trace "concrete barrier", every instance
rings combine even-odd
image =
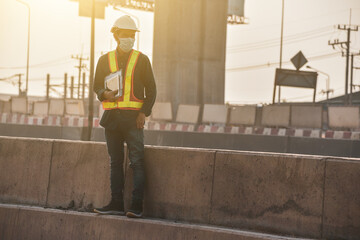
[[[329,159],[326,163],[325,183],[324,190],[324,209],[323,218],[324,222],[323,231],[323,238],[328,239],[360,239],[360,164],[360,160],[347,161],[341,160],[343,161]]]
[[[145,153],[145,163],[147,183],[145,193],[145,215],[153,217],[206,223],[209,219],[210,212],[213,171],[215,156],[215,151],[205,150],[200,151],[193,149],[165,148],[155,147],[147,147]],[[128,167],[126,176],[127,182],[125,191],[127,206],[130,202],[132,187],[132,170]]]
[[[255,125],[256,113],[256,106],[234,106],[230,108],[230,115],[229,124],[249,125]]]
[[[155,102],[152,111],[151,119],[163,121],[171,121],[173,120],[172,111],[172,107],[170,102]]]
[[[16,138],[0,137],[0,202],[7,202],[29,204],[44,206],[46,202],[50,164],[52,153],[52,140],[44,140],[32,139]]]
[[[299,106],[293,105],[295,106],[291,106],[291,127],[310,128],[322,128],[322,106]]]
[[[226,105],[214,104],[204,104],[202,120],[203,123],[213,123],[226,124],[227,120],[227,115],[228,109]]]
[[[64,115],[65,108],[65,104],[63,99],[50,99],[49,108],[49,115],[62,116]]]
[[[0,236],[4,239],[8,240],[29,239],[56,239],[60,240],[77,239],[104,239],[113,240],[117,239],[136,240],[164,239],[181,240],[186,239],[209,240],[276,240],[280,239],[287,240],[298,240],[297,238],[287,237],[243,231],[232,229],[172,222],[152,219],[139,219],[135,220],[124,217],[106,216],[98,216],[94,214],[40,208],[36,207],[15,206],[0,204]]]
[[[360,126],[359,111],[359,107],[354,107],[351,106],[347,107],[329,107],[328,109],[329,123],[329,127],[332,128],[343,128],[358,129]]]
[[[156,147],[146,147],[145,160],[147,183],[145,191],[144,216],[193,222],[299,236],[332,239],[360,239],[360,191],[358,183],[360,179],[360,161],[348,159],[332,159],[325,157],[300,155],[245,152]],[[109,173],[109,161],[104,143],[45,140],[0,137],[0,201],[5,202],[29,204],[48,207],[89,211],[108,202],[110,198]],[[128,209],[132,188],[132,173],[127,160],[125,175],[125,201]]]
[[[26,97],[11,97],[11,112],[14,113],[18,113],[27,114],[28,112],[28,101]]]
[[[5,101],[1,101],[0,99],[0,113],[4,113],[4,109]]]
[[[200,109],[200,105],[193,105],[179,104],[177,111],[176,118],[176,122],[181,123],[192,123],[194,124],[198,122],[198,120]]]
[[[0,112],[5,113],[11,113],[11,103],[8,101],[2,101],[2,111]]]
[[[105,143],[96,143],[65,141],[54,141],[51,165],[51,170],[49,178],[48,198],[47,207],[58,208],[83,209],[92,211],[93,207],[99,207],[108,203],[110,199],[109,160],[107,153]]]
[[[33,109],[33,115],[38,116],[47,116],[48,114],[49,106],[49,102],[47,101],[37,101],[39,102],[34,102]]]
[[[71,115],[84,116],[85,113],[84,108],[84,104],[82,100],[77,100],[67,99],[65,103],[65,114],[67,115]]]
[[[281,106],[272,105],[268,106],[264,106],[262,110],[262,114],[261,123],[264,127],[265,126],[288,127],[290,124],[290,106]]]
[[[217,152],[216,157],[213,192],[211,222],[212,224],[265,231],[282,233],[308,237],[321,237],[321,224],[323,189],[323,179],[325,163],[321,158],[300,156],[223,152]]]

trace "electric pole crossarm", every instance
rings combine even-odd
[[[338,28],[340,30],[346,30],[347,32],[347,41],[341,42],[337,39],[336,38],[333,42],[329,41],[328,40],[328,45],[331,45],[335,50],[335,45],[340,45],[342,49],[346,50],[346,55],[342,51],[342,56],[346,56],[346,61],[345,76],[345,94],[344,101],[345,105],[349,103],[348,89],[349,81],[349,70],[350,50],[350,37],[351,31],[358,31],[358,26],[356,25],[340,25],[339,23]],[[350,90],[352,93],[352,80],[351,78]],[[352,67],[351,70],[352,72]],[[351,101],[351,96],[350,99]]]
[[[89,58],[84,58],[81,53],[80,57],[79,55],[74,56],[73,54],[72,57],[74,59],[79,60],[79,65],[74,67],[79,69],[78,78],[78,100],[80,97],[80,92],[81,86],[80,88],[81,82],[81,73],[82,69],[83,69],[87,66],[82,62],[85,60],[89,60]]]
[[[338,28],[340,30],[347,30],[354,31],[358,31],[358,26],[356,25],[352,25],[354,26],[350,25],[342,24],[340,25],[339,23]]]

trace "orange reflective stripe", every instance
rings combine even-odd
[[[107,110],[119,108],[122,109],[131,109],[136,110],[140,109],[143,105],[143,101],[135,98],[135,101],[131,101],[131,96],[133,96],[133,79],[134,71],[140,52],[135,50],[133,50],[130,54],[125,73],[124,89],[123,96],[118,102],[114,102],[104,101],[102,103],[103,109]],[[109,63],[110,72],[114,72],[118,71],[118,66],[116,56],[116,51],[112,51],[108,53]]]

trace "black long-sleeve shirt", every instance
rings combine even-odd
[[[142,108],[138,111],[139,110],[124,110],[116,109],[117,116],[119,116],[124,120],[126,119],[131,120],[135,120],[137,116],[139,111],[144,113],[148,117],[151,113],[151,111],[155,101],[156,95],[156,86],[152,69],[151,64],[147,56],[141,53],[138,58],[137,63],[135,67],[133,79],[133,92],[136,98],[144,101]],[[103,93],[105,92],[104,81],[105,77],[111,73],[109,67],[108,54],[100,56],[97,66],[95,74],[94,86],[94,90],[98,97],[99,101],[104,101]],[[127,53],[116,51],[116,54],[118,65],[119,70],[122,69],[122,73],[124,74],[126,67],[131,51]],[[114,110],[106,110],[100,123],[102,126],[107,125],[108,119],[112,118],[110,112],[114,112]]]

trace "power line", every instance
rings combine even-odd
[[[334,30],[332,30],[333,26],[329,26],[321,28],[320,28],[305,32],[295,34],[286,36],[284,38],[285,41],[296,40],[300,41],[299,38],[309,37],[309,36],[327,33],[329,33]],[[251,47],[255,47],[262,46],[270,44],[277,43],[279,39],[275,38],[271,38],[273,39],[263,40],[265,41],[246,43],[235,46],[232,46],[227,49],[228,50],[234,50]],[[330,29],[331,27],[331,31]]]
[[[345,12],[348,12],[348,9],[342,9],[344,10],[336,11],[332,12],[316,16],[309,17],[304,19],[298,19],[290,21],[288,21],[288,24],[290,24],[301,21],[302,23],[306,20],[309,20],[322,17],[329,16],[333,16],[336,14],[341,14]],[[238,31],[243,32],[252,31],[262,29],[267,29],[271,27],[277,27],[282,23],[277,23],[275,24],[271,24],[263,26],[250,29],[247,29],[243,30],[241,29]],[[352,10],[360,10],[360,8],[352,8]]]
[[[278,47],[279,44],[277,40],[273,40],[268,42],[259,42],[257,43],[244,45],[240,45],[236,48],[232,49],[227,49],[228,54],[231,54],[240,52],[251,51],[259,49],[275,47]],[[310,40],[322,37],[327,36],[332,33],[328,31],[329,32],[321,32],[311,35],[305,36],[294,36],[293,38],[284,40],[284,44],[286,45],[293,44],[298,42],[302,42],[306,40]]]
[[[42,67],[46,66],[59,65],[60,63],[64,64],[71,61],[71,59],[65,60],[63,58],[61,59],[55,60],[41,63],[32,65],[29,66],[32,68]],[[23,66],[19,67],[0,67],[0,69],[22,69],[26,68],[26,66]]]
[[[317,29],[316,29],[309,31],[295,34],[287,36],[284,37],[284,42],[286,43],[302,41],[308,39],[309,37],[313,38],[316,36],[318,37],[330,34],[333,30],[332,31],[333,26],[329,26]],[[272,38],[274,39],[270,39],[263,41],[258,42],[241,44],[237,46],[233,46],[228,48],[227,51],[230,51],[247,50],[250,48],[262,48],[266,47],[277,46],[278,44],[278,39],[276,38]]]
[[[226,71],[242,71],[253,70],[257,69],[266,68],[274,66],[276,66],[280,63],[278,62],[271,62],[267,63],[255,65],[251,65],[249,66],[239,67],[227,68]],[[310,57],[307,59],[313,60],[317,60],[321,59],[334,57],[336,56],[340,56],[340,53],[336,52],[337,53],[332,53],[320,55]],[[283,63],[286,64],[290,64],[291,62],[292,61],[287,61]]]

